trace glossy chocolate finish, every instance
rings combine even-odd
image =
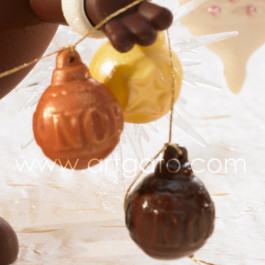
[[[41,56],[45,51],[54,35],[58,26],[55,24],[43,24],[33,12],[30,7],[29,0],[5,0],[0,2],[0,73],[14,68]],[[0,79],[0,99],[12,90],[29,72],[34,67],[32,66],[11,75]]]
[[[44,22],[52,23],[56,23],[64,25],[67,25],[66,21],[64,17],[61,4],[62,0],[30,0],[30,4],[32,9],[39,19]]]
[[[132,238],[140,248],[152,257],[162,259],[173,259],[191,255],[197,250],[204,245],[207,239],[213,232],[215,216],[215,210],[214,205],[204,185],[193,173],[187,160],[187,151],[183,148],[169,146],[165,152],[163,160],[158,163],[155,173],[148,176],[141,182],[129,196],[126,205],[126,224]]]
[[[54,35],[57,29],[57,25],[43,24],[38,25],[10,30],[0,31],[0,73],[14,68],[41,56],[45,51]],[[0,98],[4,97],[8,93],[17,86],[17,85],[30,71],[34,66],[34,65],[26,68],[8,76],[0,79]]]
[[[10,264],[16,260],[18,255],[19,250],[19,246],[17,236],[15,232],[8,222],[7,223],[4,219],[0,217],[0,265],[6,265]]]
[[[157,30],[163,30],[169,27],[172,22],[173,17],[171,12],[167,9],[145,1],[137,6],[134,7],[124,13],[113,19],[102,28],[102,29],[112,44],[114,48],[121,52],[125,52],[131,49],[135,43],[144,46],[152,44],[156,40]],[[113,1],[107,0],[86,0],[85,3],[87,15],[91,22],[96,25],[109,15],[123,7],[133,2],[133,0],[117,0]]]
[[[104,85],[100,83],[91,77],[88,69],[82,62],[77,52],[71,52],[69,48],[59,53],[57,59],[57,66],[54,72],[51,85],[43,94],[39,102],[33,117],[33,128],[36,141],[46,155],[58,164],[67,168],[82,169],[92,166],[98,163],[113,151],[119,140],[123,127],[123,116],[121,108],[117,101]]]
[[[0,2],[0,31],[7,30],[22,28],[24,28],[30,26],[37,25],[41,23],[40,19],[35,15],[31,8],[29,0],[3,0],[1,1]]]

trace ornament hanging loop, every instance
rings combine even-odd
[[[74,46],[69,45],[64,47],[59,51],[56,61],[56,68],[64,68],[70,66],[74,66],[81,63],[81,59],[79,55],[76,51]]]
[[[63,49],[59,52],[56,61],[56,69],[53,74],[52,80],[52,84],[55,85],[60,85],[71,82],[79,81],[84,81],[91,77],[89,70],[86,65],[82,63],[80,56],[75,50],[73,46],[71,46]]]

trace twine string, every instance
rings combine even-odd
[[[125,211],[127,199],[132,188],[137,181],[141,176],[142,175],[144,170],[148,168],[152,163],[152,161],[156,160],[159,156],[166,148],[167,146],[171,144],[172,139],[173,119],[174,108],[175,98],[175,85],[176,83],[174,69],[173,55],[172,51],[170,35],[168,29],[167,32],[168,49],[169,55],[169,62],[170,66],[172,83],[171,84],[171,111],[170,115],[169,132],[169,139],[168,141],[160,151],[155,155],[153,159],[148,162],[145,166],[138,174],[133,181],[129,187],[125,195],[124,206]],[[180,152],[182,152],[181,149]]]
[[[171,72],[171,82],[172,80],[171,89],[171,108],[170,115],[169,132],[169,138],[168,143],[169,145],[172,141],[173,122],[174,107],[175,99],[175,94],[176,84],[174,68],[173,54],[171,45],[171,41],[170,37],[169,30],[166,31],[167,35],[168,46],[169,56],[169,60]]]
[[[61,51],[61,49],[56,51],[55,51],[51,53],[41,57],[33,59],[34,60],[25,63],[21,65],[6,71],[5,71],[1,73],[0,74],[0,79],[2,78],[10,75],[26,68],[38,62],[43,59],[47,58],[55,54],[56,54]]]
[[[199,265],[215,265],[215,264],[207,262],[204,261],[196,258],[194,257],[196,256],[192,255],[188,257],[190,258],[190,259]]]
[[[132,188],[144,172],[144,170],[146,170],[152,163],[152,162],[156,160],[165,149],[166,148],[166,144],[149,162],[142,168],[144,169],[141,169],[127,190],[125,195],[124,204],[124,210],[126,210],[126,203],[130,192]]]

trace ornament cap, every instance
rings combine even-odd
[[[163,158],[166,162],[171,159],[173,158],[177,158],[178,159],[182,162],[187,162],[188,158],[187,157],[187,150],[183,147],[181,147],[177,144],[170,144],[166,147]]]
[[[155,175],[158,177],[175,178],[180,178],[189,179],[193,177],[193,172],[191,168],[190,163],[188,160],[188,154],[186,149],[176,144],[169,144],[166,148],[164,154],[163,159],[158,163],[155,171]]]
[[[82,63],[81,59],[79,55],[74,49],[73,47],[68,47],[70,48],[65,48],[58,53],[56,60],[56,70],[55,70],[53,75],[51,84],[52,86],[61,85],[66,83],[75,82],[85,81],[91,77],[90,72],[86,65]]]

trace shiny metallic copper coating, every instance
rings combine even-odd
[[[129,196],[126,202],[126,224],[132,238],[140,248],[149,255],[155,258],[164,259],[174,259],[192,255],[197,250],[205,244],[207,239],[213,232],[215,216],[215,210],[214,205],[204,185],[193,173],[190,164],[187,160],[187,154],[186,149],[178,147],[170,146],[165,151],[164,159],[158,163],[155,173],[148,176],[141,182]]]
[[[70,49],[64,49],[58,55],[56,68],[54,72],[51,84],[43,94],[39,102],[33,117],[33,130],[36,141],[43,151],[45,155],[58,164],[64,167],[75,169],[83,169],[98,163],[112,152],[119,141],[121,133],[123,129],[123,116],[121,108],[117,101],[104,85],[100,83],[91,77],[88,68],[81,61],[80,57],[77,52]]]

